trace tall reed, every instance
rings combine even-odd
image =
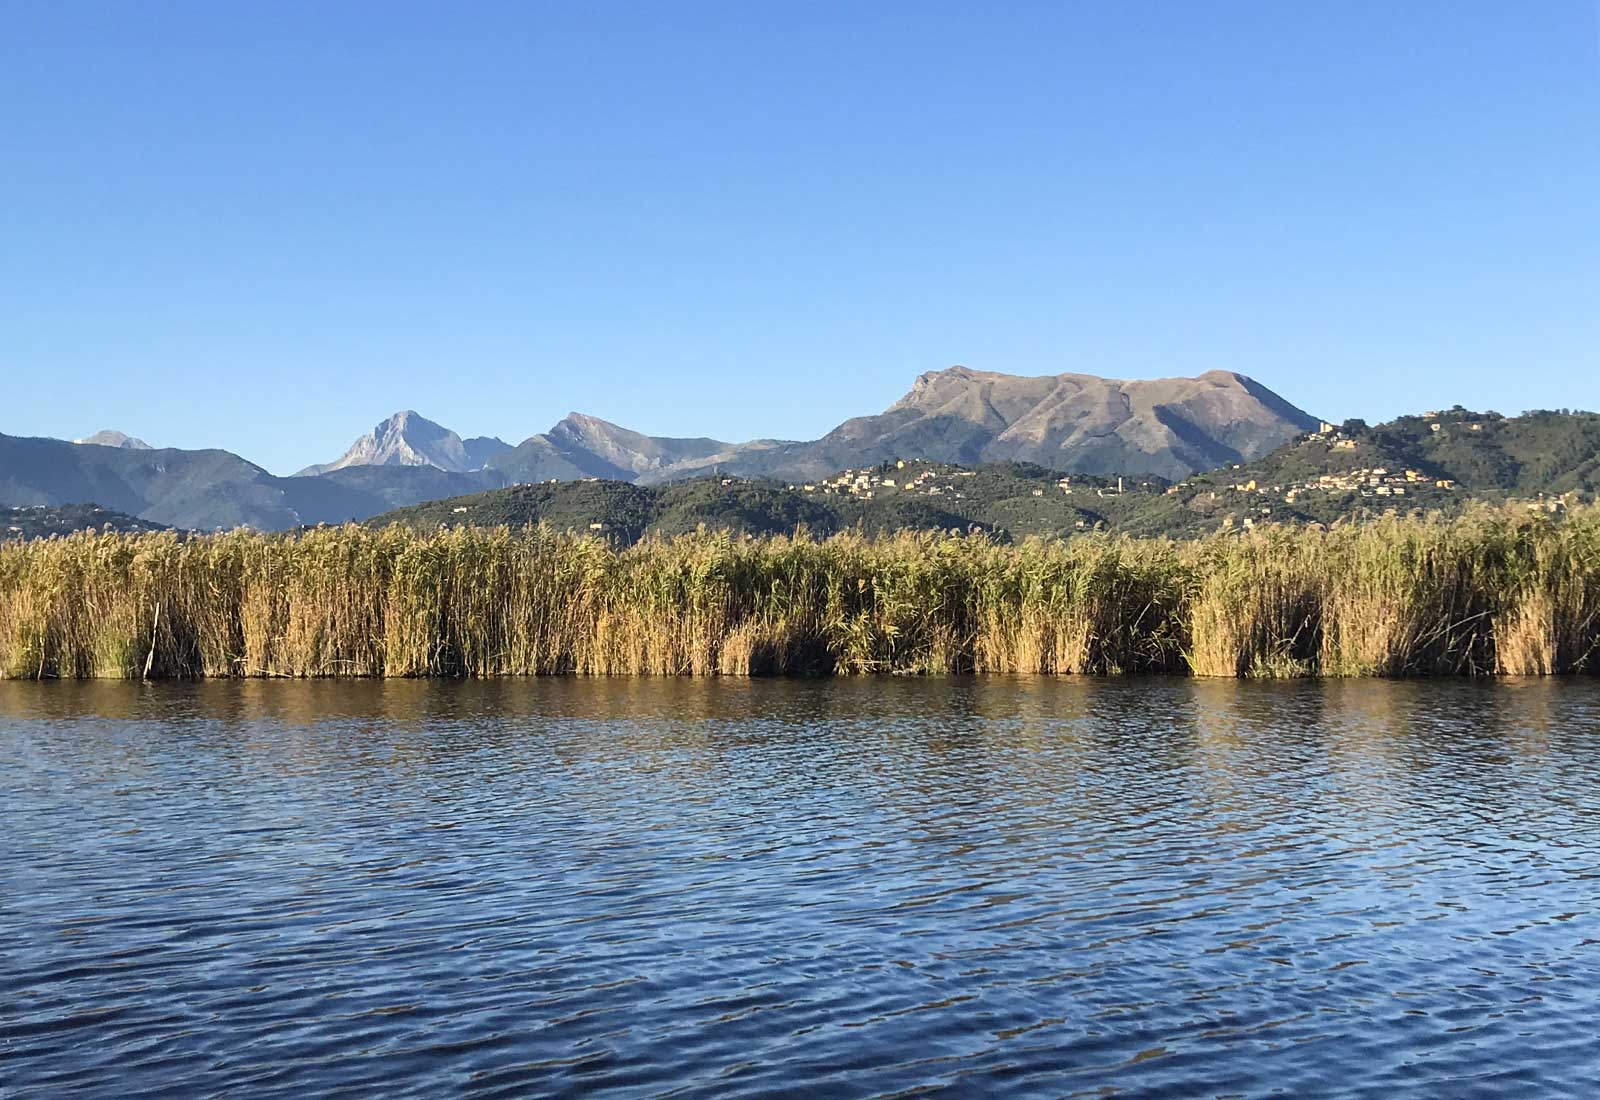
[[[791,675],[893,673],[1189,673],[1209,676],[1518,675],[1600,670],[1600,509],[1576,509],[1561,519],[1486,510],[1450,522],[1394,519],[1330,530],[1272,529],[1187,543],[1094,536],[1014,544],[922,533],[753,539],[708,532],[617,548],[598,538],[544,529],[375,530],[353,526],[282,535],[93,534],[0,544],[0,676],[17,678],[596,675]]]

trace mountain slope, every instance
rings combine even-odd
[[[467,470],[474,471],[484,469],[494,457],[512,450],[512,446],[497,437],[479,436],[462,440]]]

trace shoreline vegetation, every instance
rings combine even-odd
[[[1152,673],[1224,677],[1541,675],[1600,671],[1600,507],[1583,507],[1558,518],[1486,508],[1452,520],[1395,518],[1322,530],[1284,527],[1190,541],[1098,535],[1006,545],[984,538],[918,533],[750,538],[708,532],[617,547],[596,536],[540,528],[416,530],[332,526],[284,536],[243,531],[187,538],[171,533],[91,533],[0,545],[0,678],[361,677],[580,675],[767,675],[1007,673],[1080,674]]]

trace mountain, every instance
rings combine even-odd
[[[143,450],[152,450],[151,445],[139,439],[114,430],[103,430],[88,437],[74,440],[75,444],[104,446],[128,449]]]
[[[477,471],[485,468],[494,457],[512,450],[512,445],[496,437],[486,436],[479,436],[464,439],[462,443],[468,471]]]
[[[354,442],[344,455],[333,463],[310,466],[300,472],[298,476],[312,476],[356,466],[426,466],[457,473],[481,469],[493,456],[511,450],[510,445],[494,437],[477,437],[465,441],[454,432],[408,409],[390,416]]]
[[[910,393],[880,416],[849,421],[822,441],[826,445],[867,451],[870,458],[896,449],[946,461],[978,462],[1025,461],[1068,472],[1173,477],[1260,455],[1317,426],[1317,420],[1244,375],[1214,370],[1193,378],[1123,381],[1078,374],[1028,378],[957,368],[921,375]]]
[[[706,438],[685,439],[647,436],[594,417],[573,412],[546,433],[531,437],[515,448],[491,458],[489,466],[513,481],[569,480],[590,477],[630,481],[646,480],[653,476],[670,475],[672,471],[727,451],[733,445]]]
[[[247,525],[270,530],[324,522],[359,520],[390,509],[434,498],[471,492],[503,483],[496,475],[451,473],[427,467],[352,468],[317,477],[280,478],[230,452],[220,450],[136,449],[76,444],[58,440],[0,435],[0,507],[72,504],[93,501],[101,507],[173,527],[203,530]]]

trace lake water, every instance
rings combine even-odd
[[[0,1095],[836,1097],[1595,1096],[1600,1070],[1600,683],[1287,683],[956,679],[800,682],[690,680],[0,685]]]

